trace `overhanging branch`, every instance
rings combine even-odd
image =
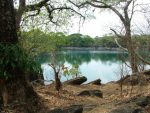
[[[46,4],[45,7],[48,13],[49,13],[49,17],[50,21],[56,25],[58,25],[57,20],[55,23],[53,20],[53,15],[52,17],[53,13],[53,12],[57,11],[70,10],[73,12],[74,12],[79,15],[84,19],[86,18],[81,14],[72,8],[70,7],[64,6],[60,7],[56,7],[56,8],[51,6],[50,8],[48,4]]]
[[[128,51],[128,49],[121,46],[118,41],[117,38],[114,38],[115,41],[119,48],[123,49],[124,51]],[[122,38],[122,36],[118,34],[115,30],[111,28],[110,30],[113,31],[118,38]]]
[[[101,1],[95,0],[87,1],[80,4],[77,4],[70,0],[68,0],[70,3],[79,8],[82,8],[86,6],[87,5],[89,5],[93,7],[105,9],[109,9],[113,11],[121,20],[125,25],[125,19],[121,13],[114,7],[112,5],[108,5],[107,3]]]
[[[135,53],[140,60],[146,64],[150,65],[150,62],[144,59],[141,55],[136,52]]]
[[[122,36],[117,33],[114,29],[110,28],[111,32],[112,30],[118,38],[122,38]]]

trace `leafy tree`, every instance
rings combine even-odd
[[[80,47],[78,46],[82,45],[82,34],[75,33],[77,34],[72,34],[68,36],[68,38],[69,46],[74,47]]]
[[[45,33],[38,29],[35,29],[28,32],[23,32],[21,33],[21,37],[19,41],[20,43],[26,51],[27,51],[32,55],[34,56],[42,52],[44,52],[49,50],[50,46],[47,45],[51,45],[51,42],[49,38],[49,35]]]
[[[80,74],[82,73],[79,71],[79,67],[77,63],[75,66],[74,64],[70,70],[69,69],[69,74],[74,77],[77,78],[79,75]]]
[[[82,46],[85,47],[92,47],[94,44],[94,39],[87,35],[83,36]]]
[[[66,0],[59,2],[56,0],[14,0],[15,7],[16,19],[16,25],[18,30],[20,27],[20,25],[24,25],[22,26],[25,27],[25,25],[34,25],[35,22],[37,28],[37,26],[41,26],[42,29],[43,24],[45,25],[49,25],[46,29],[50,27],[53,24],[57,25],[68,24],[69,21],[66,20],[66,18],[68,18],[75,14],[76,14],[83,17],[84,18],[80,13],[73,9],[71,5],[68,5],[67,0]],[[33,20],[35,21],[32,21]],[[52,30],[52,27],[51,28]]]
[[[28,56],[23,50],[18,43],[18,38],[16,28],[15,14],[13,4],[13,0],[0,0],[0,16],[3,18],[0,18],[0,59],[1,57],[0,66],[0,85],[2,90],[2,94],[4,106],[6,106],[8,101],[8,95],[9,95],[7,91],[9,88],[9,92],[10,92],[16,95],[18,94],[20,90],[24,90],[23,91],[17,98],[21,98],[26,100],[26,101],[31,97],[37,97],[37,95],[35,91],[34,91],[32,87],[29,83],[26,75],[28,71],[34,70],[32,69],[34,68],[30,69],[30,67],[31,63],[28,57]],[[28,99],[26,98],[27,96],[28,98]]]
[[[65,38],[66,37],[64,33],[60,32],[54,33],[55,32],[45,33],[38,29],[33,29],[35,30],[32,30],[28,32],[22,32],[20,40],[21,45],[23,45],[24,49],[25,49],[31,54],[35,55],[39,54],[43,52],[47,52],[56,51],[60,49],[60,47],[65,46],[66,41]]]
[[[105,37],[95,38],[95,46],[109,47],[117,47],[117,45],[113,37],[115,36],[103,36]]]

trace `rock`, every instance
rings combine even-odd
[[[127,76],[123,78],[116,82],[120,84],[122,83],[124,85],[133,85],[134,86],[139,84],[140,83],[141,83],[143,82],[139,80],[139,76],[133,75],[131,76],[127,75]],[[143,85],[144,85],[145,84],[143,84]],[[141,85],[142,85],[142,84],[141,84]]]
[[[149,82],[150,82],[150,78],[147,78],[146,81]]]
[[[122,83],[128,85],[126,84],[135,85],[139,84],[144,85],[148,82],[150,81],[150,70],[146,70],[144,71],[143,71],[139,73],[134,73],[131,75],[127,75],[121,79],[116,82],[116,83],[120,83],[118,84]]]
[[[64,84],[75,85],[80,85],[86,81],[87,81],[87,78],[84,76],[80,77],[78,77],[64,82]]]
[[[126,84],[128,81],[129,84],[135,86],[133,85],[138,85],[139,84],[139,80],[138,76],[132,76],[125,80]]]
[[[108,113],[145,113],[142,109],[138,108],[132,108],[128,107],[124,107],[122,108],[118,108],[111,111]]]
[[[142,97],[141,97],[135,100],[135,102],[138,106],[143,107],[145,107],[150,104],[150,96],[144,96]]]
[[[65,108],[61,108],[63,109],[59,108],[55,109],[48,112],[46,113],[82,113],[83,111],[83,106],[81,105],[73,105]]]
[[[101,98],[103,98],[103,93],[99,90],[85,90],[81,92],[77,95],[80,96],[95,96]]]
[[[101,81],[102,80],[99,79],[95,80],[91,82],[87,83],[89,84],[100,85],[101,85]]]
[[[116,83],[120,83],[119,84],[123,82],[125,80],[130,77],[130,75],[126,75],[126,76],[117,81]]]
[[[85,113],[92,110],[98,106],[95,104],[88,104],[90,105],[85,105],[83,106],[83,110]]]
[[[148,75],[150,75],[150,70],[147,70],[143,72],[143,74]]]

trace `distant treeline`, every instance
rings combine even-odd
[[[49,48],[54,49],[64,47],[102,47],[117,48],[118,46],[114,40],[116,37],[114,36],[92,37],[88,35],[83,35],[78,33],[70,34],[72,35],[67,35],[61,32],[56,32],[45,33],[41,31],[39,29],[33,30],[26,32],[22,32],[22,36],[21,41],[26,42],[28,42],[23,44],[29,44],[24,46],[28,47],[31,46],[30,48],[42,48],[39,46],[44,46],[44,48]],[[141,47],[145,46],[144,47],[150,48],[150,35],[136,35],[138,36],[133,36],[133,39],[135,43],[135,46]],[[126,47],[126,45],[123,40],[124,39],[117,39],[121,46]]]

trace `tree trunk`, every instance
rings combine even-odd
[[[26,4],[26,0],[19,0],[19,7],[17,11],[15,12],[16,14],[16,26],[17,30],[19,30],[21,21],[22,20],[22,16],[24,12]]]
[[[129,59],[132,71],[132,73],[134,73],[138,72],[138,67],[137,62],[138,64],[137,58],[135,52],[136,48],[135,43],[134,45],[131,37],[131,32],[130,27],[131,29],[129,22],[128,25],[127,23],[125,27],[126,31],[126,34],[125,35],[127,48],[129,55]]]
[[[8,95],[9,93],[9,97],[12,97],[12,100],[14,100],[16,99],[12,96],[16,96],[16,98],[27,99],[29,98],[27,97],[37,97],[37,93],[34,91],[32,86],[27,82],[24,70],[19,68],[17,69],[16,67],[12,74],[10,79],[5,80],[7,79],[3,76],[5,75],[0,75],[0,81],[2,80],[1,84],[0,82],[1,89],[2,91],[1,92],[4,102],[3,102],[6,106],[7,102]],[[6,46],[12,44],[17,44],[18,42],[18,38],[16,30],[16,25],[15,14],[13,4],[13,0],[0,0],[0,44],[4,44]],[[0,53],[0,57],[1,55],[3,58],[3,53]],[[9,66],[7,66],[8,68],[6,71],[10,71],[9,69]],[[8,89],[8,94],[7,95],[7,91]],[[10,94],[13,93],[13,95]],[[18,91],[18,96],[17,94]]]
[[[6,80],[1,78],[0,81],[0,92],[2,93],[0,93],[2,96],[4,106],[6,106],[8,101],[8,92],[6,86],[6,82],[5,84]]]
[[[18,41],[16,29],[15,15],[14,13],[13,0],[0,0],[0,18],[1,16],[0,21],[0,43],[17,43]]]
[[[56,81],[55,87],[58,92],[62,87],[62,86],[59,76],[59,72],[56,72],[55,75],[55,83]]]
[[[138,67],[137,62],[138,64],[137,58],[135,53],[135,49],[132,45],[132,42],[130,42],[130,44],[128,46],[129,57],[130,59],[129,58],[131,67],[132,70],[132,73],[137,73],[138,71]]]

